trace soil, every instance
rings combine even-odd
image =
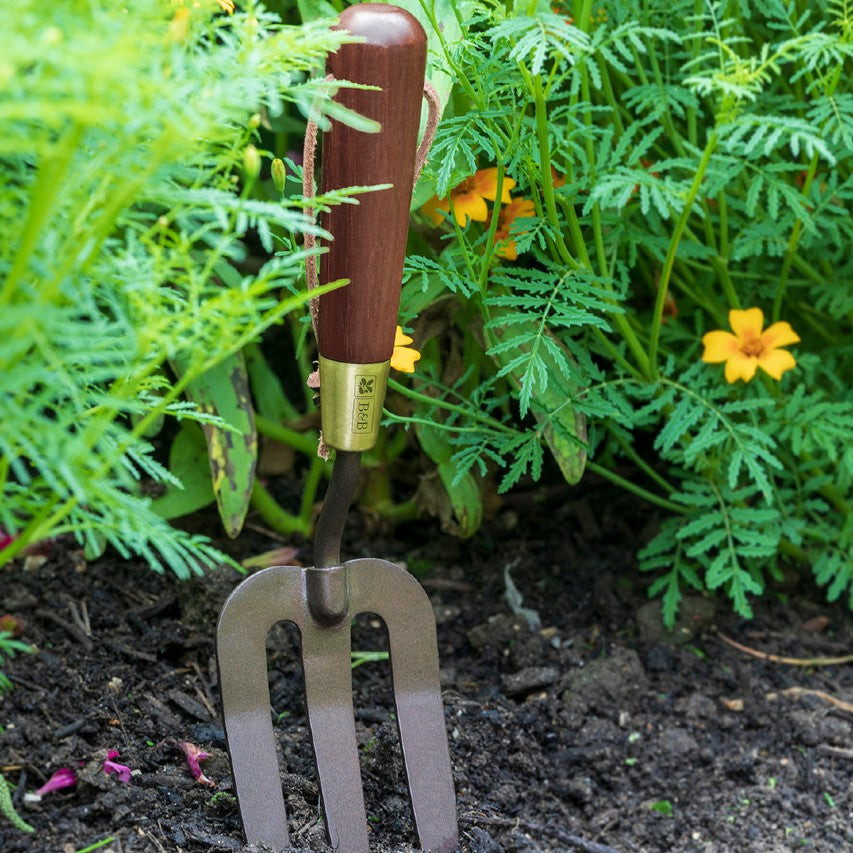
[[[403,563],[420,576],[436,607],[446,718],[455,779],[463,851],[593,851],[837,851],[853,849],[853,674],[849,665],[795,665],[756,657],[725,642],[796,659],[849,655],[853,639],[849,612],[822,601],[820,591],[789,578],[758,604],[753,621],[738,619],[724,602],[691,598],[676,632],[665,633],[632,556],[655,524],[644,509],[592,478],[574,490],[518,492],[471,541],[455,540],[430,523],[410,524],[384,536],[364,516],[347,526],[347,556],[377,556]],[[239,576],[225,569],[185,583],[110,554],[89,565],[69,544],[55,543],[46,559],[31,558],[0,573],[0,608],[23,621],[23,639],[37,649],[5,663],[15,688],[0,698],[0,770],[13,787],[17,809],[37,830],[23,835],[0,815],[0,851],[79,851],[101,843],[104,851],[244,851],[219,712],[213,638],[217,613]],[[373,850],[407,851],[415,841],[397,742],[387,662],[362,664],[353,671],[358,732]],[[296,633],[282,624],[269,637],[271,692],[293,843],[306,850],[326,850],[303,705]],[[38,788],[61,766],[76,770],[77,785],[48,794],[35,807],[23,803],[23,793]],[[201,765],[214,787],[196,783],[177,744],[189,740],[211,756]],[[237,559],[281,544],[252,531],[227,546]],[[369,616],[354,627],[354,649],[382,649],[383,635]],[[128,783],[102,769],[109,750],[133,772]],[[310,543],[292,543],[302,549],[297,559],[310,561]]]

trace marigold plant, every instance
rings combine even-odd
[[[711,0],[520,3],[510,7],[474,1],[463,14],[452,0],[410,2],[431,35],[429,75],[446,100],[435,143],[417,193],[402,310],[424,354],[408,393],[414,412],[394,418],[411,424],[440,470],[457,529],[470,535],[482,516],[482,478],[496,479],[501,492],[542,471],[550,456],[570,483],[593,471],[645,499],[657,520],[657,531],[638,555],[641,570],[654,573],[649,593],[663,596],[664,617],[672,624],[684,588],[724,590],[742,615],[786,564],[809,570],[831,600],[853,595],[853,537],[849,493],[853,472],[853,416],[848,339],[853,311],[853,178],[853,8],[844,0],[822,0],[794,10],[782,0],[740,5]]]
[[[158,570],[168,566],[182,577],[225,559],[208,541],[170,526],[151,498],[165,486],[182,489],[181,479],[156,456],[151,441],[164,417],[201,422],[216,436],[235,427],[187,391],[227,359],[240,359],[242,348],[306,299],[296,293],[304,264],[297,236],[317,229],[299,197],[270,202],[252,196],[266,153],[260,150],[259,128],[287,107],[331,109],[332,84],[323,80],[323,59],[348,36],[330,29],[328,21],[288,27],[260,5],[206,2],[78,0],[56,4],[22,0],[5,9],[3,54],[0,64],[0,222],[4,239],[0,243],[0,567],[36,541],[65,534],[76,538],[92,556],[110,543],[125,555],[136,554]],[[245,264],[252,241],[267,253],[261,264]]]

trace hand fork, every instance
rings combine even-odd
[[[329,841],[338,853],[368,853],[369,841],[353,713],[350,626],[355,615],[366,611],[378,615],[387,626],[397,719],[415,824],[422,849],[429,851],[454,851],[458,843],[455,800],[439,680],[435,619],[428,596],[409,572],[389,562],[370,558],[340,563],[340,544],[345,517],[357,485],[361,452],[373,446],[377,437],[396,323],[411,198],[426,53],[426,35],[415,18],[398,7],[372,3],[347,8],[338,24],[366,40],[344,45],[329,59],[329,71],[338,79],[378,86],[380,90],[342,89],[337,98],[345,106],[380,123],[381,132],[367,135],[334,121],[323,142],[323,191],[355,185],[392,184],[392,188],[361,195],[359,205],[342,204],[327,212],[321,225],[335,237],[322,261],[321,282],[349,278],[350,284],[321,296],[317,321],[323,437],[336,452],[331,479],[315,536],[315,567],[276,566],[259,572],[242,582],[225,602],[217,629],[217,650],[225,730],[240,813],[248,842],[283,849],[290,843],[270,706],[265,640],[272,626],[283,619],[295,623],[300,631],[307,711]]]

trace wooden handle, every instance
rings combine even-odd
[[[417,19],[402,8],[380,3],[367,3],[346,8],[337,26],[366,39],[361,43],[345,44],[329,58],[327,70],[337,79],[381,87],[381,91],[342,89],[335,97],[341,104],[381,124],[379,133],[360,132],[335,121],[322,139],[322,192],[357,185],[393,184],[392,188],[359,195],[359,205],[339,204],[321,217],[321,225],[334,236],[320,262],[320,283],[349,278],[349,285],[319,297],[318,348],[324,358],[350,364],[386,362],[392,354],[408,228],[426,62],[426,34]]]

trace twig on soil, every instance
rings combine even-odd
[[[817,750],[819,753],[846,758],[853,760],[853,749],[839,747],[827,744],[819,744]]]
[[[586,853],[623,853],[623,852],[604,844],[584,839],[555,827],[550,827],[537,823],[520,819],[471,813],[459,816],[460,821],[480,825],[503,827],[521,827],[532,832],[542,835],[547,835]]]
[[[261,525],[247,521],[244,525],[247,528],[264,535],[275,541],[285,544],[290,544],[292,539]]]
[[[144,661],[152,663],[156,663],[158,658],[154,655],[137,649],[117,640],[105,638],[102,643],[108,647],[130,658]]]
[[[52,611],[45,609],[39,609],[35,611],[37,616],[53,623],[64,630],[82,645],[86,651],[92,651],[94,647],[92,640],[84,632],[80,627],[62,618]]]
[[[214,707],[215,703],[210,691],[208,683],[204,676],[200,666],[196,660],[191,660],[190,664],[195,671],[201,686],[195,685],[196,693],[209,712],[211,719],[216,719],[217,713]]]
[[[839,665],[853,662],[853,654],[835,657],[796,658],[773,655],[744,645],[730,638],[718,631],[717,634],[718,638],[730,646],[754,657],[776,663],[795,666],[828,666]]]
[[[788,695],[796,697],[803,696],[813,696],[821,699],[849,713],[853,713],[853,703],[846,702],[820,690],[792,686],[781,691],[781,695]]]
[[[58,739],[62,739],[73,734],[83,727],[87,721],[87,718],[79,718],[73,722],[59,729],[54,732],[54,738]]]
[[[87,637],[92,638],[92,631],[86,602],[82,600],[78,602],[67,593],[63,593],[60,597],[65,601],[68,606],[73,622]]]
[[[447,578],[424,578],[421,582],[422,586],[438,590],[445,590],[465,592],[470,592],[473,588],[472,584],[463,581],[459,581]]]
[[[139,828],[138,830],[139,834],[147,838],[154,843],[160,853],[167,853],[166,849],[156,837],[145,829]],[[162,826],[161,829],[162,832]]]
[[[176,688],[166,690],[166,697],[187,714],[205,723],[216,717],[215,711],[211,708],[207,707],[202,703],[194,699],[183,691]]]

